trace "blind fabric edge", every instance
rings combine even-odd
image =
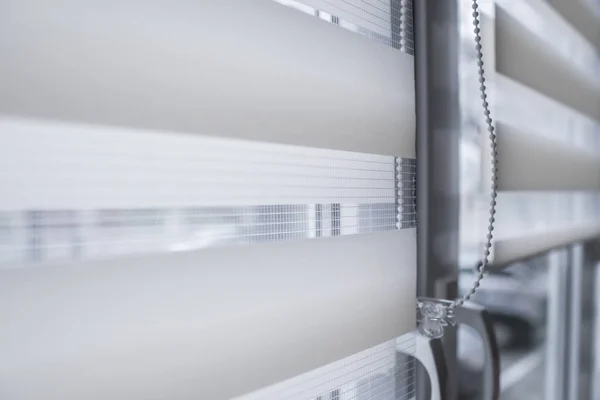
[[[595,237],[600,236],[600,224],[592,224],[594,225],[578,226],[562,229],[557,229],[552,231],[538,232],[508,239],[500,239],[495,244],[494,258],[491,264],[492,268],[506,266],[516,261],[544,253],[558,247],[565,246],[570,244],[588,240]]]

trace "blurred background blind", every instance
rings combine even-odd
[[[538,0],[518,1],[505,0],[494,2],[484,9],[482,20],[483,43],[492,111],[495,120],[499,157],[497,230],[494,250],[494,264],[503,265],[563,245],[594,237],[600,233],[600,70],[599,44],[592,39],[594,28],[590,24],[590,8],[583,0],[560,2]],[[463,94],[467,112],[467,126],[474,127],[474,134],[463,143],[464,151],[471,163],[464,163],[463,190],[469,198],[462,211],[462,243],[465,261],[474,264],[482,252],[481,239],[488,221],[487,214],[491,161],[487,131],[479,134],[484,122],[477,115],[480,101],[467,101],[474,96],[478,96],[477,89],[477,72],[475,64],[472,69],[465,68]],[[481,171],[472,175],[473,166]],[[470,59],[465,61],[475,63],[471,53]]]

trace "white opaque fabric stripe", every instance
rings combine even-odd
[[[502,171],[499,175],[498,188],[503,191],[596,191],[600,191],[600,156],[597,152],[569,147],[558,141],[550,139],[523,131],[507,124],[497,123],[497,129],[498,155],[499,163],[502,167]]]
[[[413,56],[269,0],[233,0],[184,2],[176,6],[158,1],[135,0],[107,6],[105,1],[62,0],[51,4],[42,0],[12,0],[4,2],[0,20],[0,87],[0,114],[42,117],[98,124],[181,132],[415,158],[415,106]]]
[[[238,247],[235,251],[225,248],[97,262],[76,265],[0,272],[0,353],[0,379],[4,398],[37,400],[56,398],[68,400],[173,398],[227,399],[285,380],[393,339],[415,328],[416,229],[405,229],[400,231]]]

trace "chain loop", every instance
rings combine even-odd
[[[487,130],[489,133],[489,137],[491,153],[491,185],[489,215],[484,253],[482,260],[477,264],[477,275],[470,290],[462,297],[454,301],[448,308],[454,309],[461,306],[473,296],[479,287],[484,275],[485,270],[489,263],[489,259],[493,236],[496,209],[498,160],[497,159],[497,143],[495,130],[491,116],[485,82],[485,74],[481,41],[480,17],[478,0],[472,0],[473,20],[475,39],[475,47],[477,54],[477,61],[480,86],[479,90],[480,92]]]

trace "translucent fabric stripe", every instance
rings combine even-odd
[[[409,54],[414,54],[413,20],[412,11],[412,0],[275,0],[275,1],[339,26],[340,27],[363,35],[371,39]]]
[[[340,360],[285,381],[237,398],[233,400],[328,400],[336,397],[340,400],[375,400],[391,399],[410,400],[415,394],[415,361],[413,357],[416,351],[416,339],[414,333],[409,333],[400,337],[375,346]]]
[[[47,262],[75,262],[135,254],[193,250],[201,248],[338,236],[411,228],[416,226],[415,192],[416,166],[414,159],[193,135],[36,120],[0,118],[0,131],[8,133],[0,150],[0,269]]]

